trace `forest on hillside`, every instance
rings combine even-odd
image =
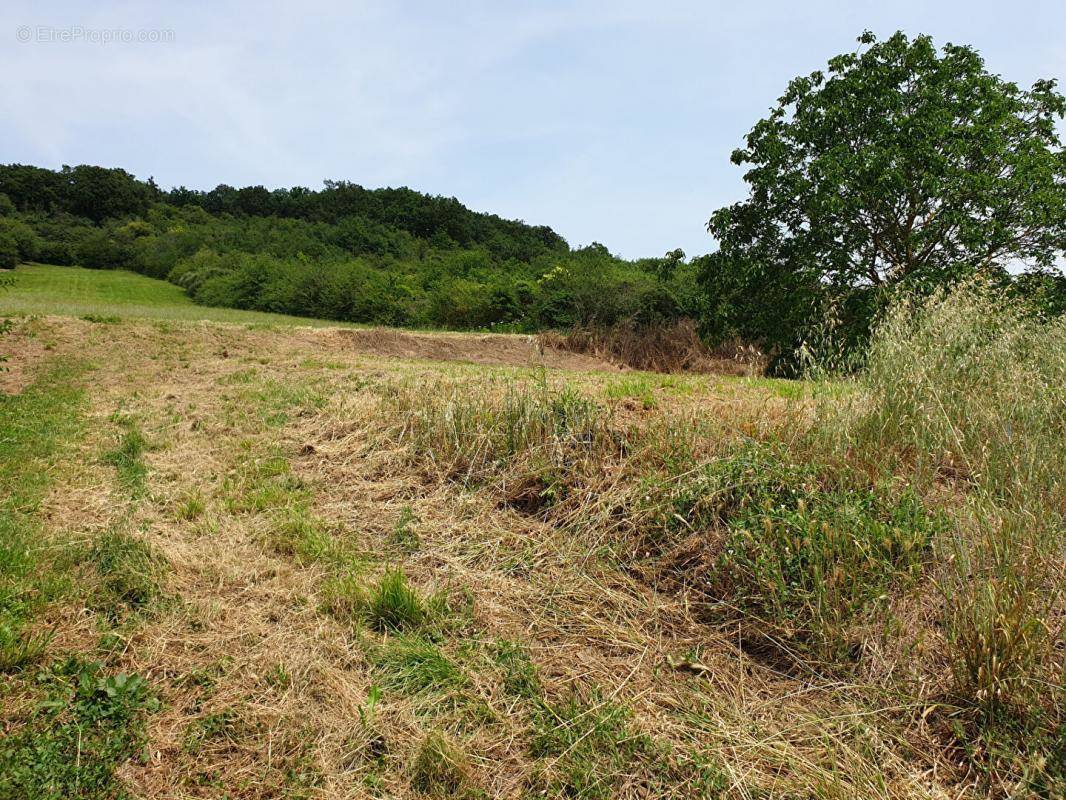
[[[107,269],[120,268],[175,282],[200,303],[364,323],[451,329],[509,328],[527,330],[632,321],[650,323],[699,315],[694,266],[679,251],[658,259],[623,261],[598,244],[574,250],[552,229],[471,211],[455,199],[426,195],[406,188],[370,190],[349,182],[327,181],[321,190],[220,186],[205,192],[180,187],[166,191],[121,169],[84,165],[56,170],[13,164],[0,167],[0,261],[10,268],[19,260]]]

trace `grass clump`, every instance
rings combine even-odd
[[[404,506],[395,524],[390,538],[392,544],[405,554],[415,553],[422,546],[418,533],[412,527],[416,520],[414,512],[410,506]]]
[[[0,674],[20,670],[38,661],[43,654],[51,638],[51,634],[33,633],[26,630],[22,627],[21,621],[13,621],[0,624]]]
[[[105,315],[93,313],[81,315],[80,319],[97,324],[107,324],[111,325],[121,323],[122,319],[116,315]]]
[[[473,793],[473,783],[465,754],[442,734],[438,732],[431,732],[423,740],[414,758],[411,768],[411,785],[415,791],[426,796],[444,798],[467,797]]]
[[[443,652],[438,645],[416,635],[405,635],[386,642],[372,654],[371,659],[379,675],[381,686],[409,696],[430,694],[436,697],[435,704],[449,705],[444,698],[449,697],[457,704],[459,694],[468,687],[469,681],[461,666]]]
[[[273,519],[268,532],[268,538],[275,551],[283,555],[294,556],[305,562],[322,560],[335,561],[344,561],[344,554],[333,539],[322,520],[311,514],[302,502],[296,505],[284,508]]]
[[[401,568],[387,570],[376,584],[368,589],[356,577],[349,574],[335,580],[325,587],[326,605],[338,616],[360,621],[379,632],[408,632],[434,626],[442,621],[447,610],[447,603],[443,594],[425,597],[409,584],[406,574]]]
[[[959,478],[1001,501],[1015,505],[1036,502],[1063,508],[1061,457],[1066,436],[1066,318],[1048,322],[1029,316],[992,290],[973,285],[949,294],[939,293],[922,302],[908,301],[895,306],[876,330],[859,383],[863,390],[862,407],[852,424],[842,429],[848,444],[883,459],[886,450],[926,482],[936,477]]]
[[[226,510],[232,513],[260,513],[279,510],[304,504],[309,500],[310,493],[306,484],[299,476],[293,473],[289,460],[278,450],[262,456],[248,455],[224,478],[223,493]]]
[[[121,531],[110,531],[98,538],[90,553],[90,560],[100,578],[99,603],[114,618],[120,617],[124,612],[133,613],[143,611],[160,594],[159,579],[161,568],[159,559],[146,543]]]
[[[0,739],[0,797],[57,800],[73,797],[104,800],[125,795],[116,772],[121,765],[141,752],[146,742],[144,727],[146,715],[159,707],[146,684],[138,675],[106,675],[98,664],[88,664],[72,659],[40,675],[39,681],[45,688],[46,697],[13,732]]]
[[[144,460],[144,455],[149,449],[148,443],[136,420],[130,417],[117,417],[117,422],[123,429],[116,447],[106,452],[103,457],[104,462],[115,467],[121,485],[136,498],[145,493],[148,468]]]

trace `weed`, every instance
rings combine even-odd
[[[284,692],[290,688],[292,684],[292,677],[284,663],[278,662],[268,672],[266,676],[266,683],[272,688],[280,692]]]
[[[841,476],[823,476],[810,464],[794,463],[780,447],[751,444],[728,456],[713,461],[677,484],[664,521],[683,519],[687,530],[707,530],[718,540],[716,562],[706,582],[715,598],[773,625],[771,639],[784,637],[794,644],[807,644],[819,657],[839,658],[847,653],[847,623],[896,590],[918,579],[931,538],[945,524],[938,515],[929,513],[914,492],[904,488],[854,486]]]
[[[144,717],[159,706],[141,677],[134,675],[105,675],[100,666],[71,659],[42,674],[39,679],[46,691],[46,698],[36,706],[22,726],[0,739],[0,797],[57,800],[70,797],[106,799],[122,795],[116,771],[121,765],[139,753],[145,744]]]

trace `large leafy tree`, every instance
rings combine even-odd
[[[989,72],[974,48],[948,44],[939,50],[927,35],[910,39],[900,31],[881,43],[868,31],[859,38],[860,50],[830,59],[827,70],[794,79],[767,118],[759,121],[731,157],[735,164],[747,166],[748,199],[715,212],[707,225],[721,249],[704,263],[703,284],[723,312],[711,324],[711,333],[745,335],[781,348],[795,341],[799,322],[809,318],[828,289],[862,292],[905,282],[919,286],[937,285],[974,271],[1001,272],[1007,265],[1021,263],[1048,270],[1066,247],[1066,155],[1055,128],[1066,107],[1052,80],[1040,80],[1027,91]],[[753,314],[760,295],[782,301],[776,312]]]

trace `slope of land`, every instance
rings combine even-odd
[[[15,281],[11,290],[0,292],[0,315],[59,315],[104,317],[115,316],[167,320],[200,320],[250,325],[258,324],[345,327],[342,323],[260,312],[196,305],[179,286],[124,270],[99,270],[39,264],[25,264],[6,274]]]

